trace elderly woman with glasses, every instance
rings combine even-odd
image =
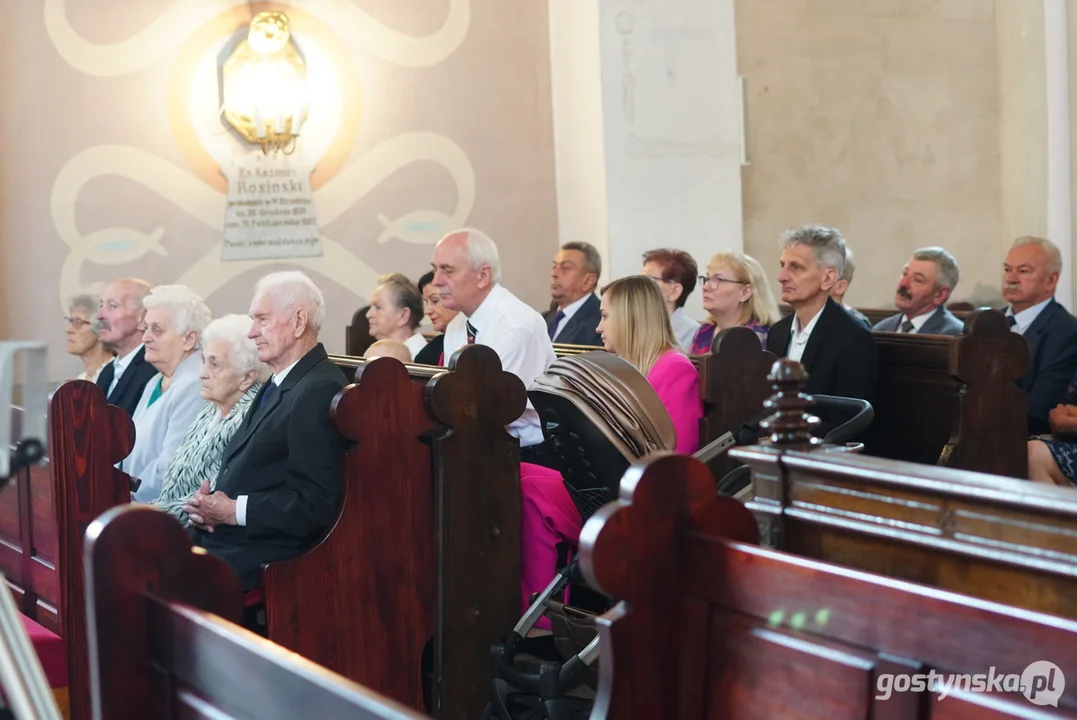
[[[79,295],[70,302],[68,314],[64,319],[67,338],[65,351],[80,358],[85,369],[76,378],[95,382],[101,370],[112,358],[112,353],[104,347],[98,336],[98,325],[96,317],[99,301],[89,295]]]
[[[208,402],[189,427],[181,445],[168,464],[163,488],[153,504],[174,515],[186,526],[192,525],[183,507],[204,481],[208,481],[212,493],[222,463],[223,451],[242,423],[268,374],[268,368],[260,362],[255,342],[247,337],[251,324],[250,316],[233,314],[216,319],[207,326],[202,335],[201,370],[199,375],[202,398]]]
[[[201,297],[184,285],[155,286],[143,301],[145,310],[142,341],[145,347],[145,359],[159,372],[148,381],[132,416],[136,431],[134,448],[120,468],[139,481],[133,498],[141,503],[155,500],[164,484],[167,467],[180,446],[189,428],[206,404],[200,393],[199,372],[201,365],[199,354],[203,332],[210,321],[210,312]]]
[[[702,324],[695,336],[691,348],[692,354],[705,354],[710,352],[714,336],[720,329],[736,326],[746,326],[758,335],[764,347],[770,327],[781,318],[778,308],[762,266],[752,257],[739,253],[720,253],[713,256],[707,266],[707,274],[698,278],[702,287],[703,307],[710,315],[710,320]]]

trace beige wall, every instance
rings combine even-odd
[[[205,295],[214,314],[247,311],[253,282],[262,274],[291,264],[307,269],[326,292],[329,318],[323,339],[330,351],[343,351],[344,328],[355,309],[365,304],[377,274],[400,270],[415,279],[428,269],[432,244],[444,232],[466,224],[483,228],[501,245],[505,283],[531,304],[544,305],[549,294],[544,271],[558,243],[546,2],[425,1],[422,10],[396,0],[365,0],[361,3],[300,0],[279,7],[289,13],[297,44],[307,57],[310,74],[320,76],[302,144],[317,166],[312,181],[326,255],[308,262],[220,262],[225,186],[218,168],[236,153],[252,151],[217,121],[216,61],[226,43],[265,3],[118,0],[45,2],[6,3],[8,35],[2,57],[5,74],[0,89],[0,250],[1,321],[13,336],[49,340],[52,377],[71,376],[79,365],[62,353],[64,299],[121,275],[142,276],[154,284],[186,282]],[[382,222],[426,212],[403,238],[386,232]]]
[[[1017,227],[1040,219],[1028,198],[1044,188],[1020,183],[1040,169],[1023,167],[1004,188],[1018,197],[1004,204],[1000,179],[1000,82],[1023,83],[1028,65],[1000,66],[1000,46],[1011,55],[1023,52],[1013,39],[996,37],[995,2],[983,0],[738,0],[736,8],[739,72],[748,77],[749,166],[744,168],[745,248],[770,268],[777,269],[777,238],[785,228],[814,221],[839,226],[857,255],[857,273],[847,300],[862,306],[889,306],[901,266],[916,246],[943,244],[957,256],[963,276],[955,297],[983,301],[998,297],[999,269],[1003,249]],[[1016,167],[1021,129],[1016,118],[1006,127],[1010,135],[1005,158]]]

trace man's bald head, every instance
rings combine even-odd
[[[99,338],[105,346],[120,356],[126,355],[141,343],[141,324],[144,313],[143,300],[150,294],[151,285],[144,280],[133,278],[122,278],[109,283],[102,292],[97,318],[99,322]]]

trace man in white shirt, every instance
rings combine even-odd
[[[443,306],[459,312],[445,329],[443,365],[447,366],[454,352],[466,344],[478,343],[493,348],[501,359],[503,369],[518,376],[526,387],[554,361],[555,357],[547,326],[540,314],[500,285],[500,266],[497,246],[486,234],[474,229],[465,229],[448,234],[440,240],[433,253],[434,278],[431,284],[437,289]],[[543,437],[537,413],[529,400],[523,415],[506,429],[520,440],[522,460],[543,463],[526,449],[542,445]]]
[[[551,297],[555,305],[545,318],[551,340],[558,343],[602,347],[602,341],[596,329],[600,321],[600,302],[594,291],[601,273],[601,258],[597,250],[589,243],[571,242],[563,245],[554,259],[551,274]]]
[[[805,392],[873,400],[877,382],[877,351],[870,331],[830,297],[830,291],[841,277],[845,255],[845,241],[837,230],[817,225],[808,225],[788,232],[783,236],[779,276],[782,301],[793,307],[795,313],[772,326],[767,338],[767,349],[780,357],[787,357],[801,362],[809,376]],[[824,435],[847,418],[824,418],[820,430]]]
[[[1009,320],[1012,332],[1023,335],[1029,343],[1032,355],[1030,370],[1016,384],[1028,392],[1029,431],[1032,435],[1051,432],[1050,415],[1055,412],[1066,412],[1065,408],[1056,408],[1077,370],[1077,320],[1067,310],[1054,300],[1056,286],[1062,267],[1061,253],[1054,244],[1044,238],[1022,237],[1014,242],[1004,261],[1003,295],[1010,304],[1004,311]]]
[[[904,267],[896,290],[894,304],[901,312],[882,320],[873,327],[874,331],[889,332],[953,335],[961,335],[965,324],[945,308],[959,279],[959,269],[955,258],[942,247],[925,247],[914,252],[912,257]]]
[[[249,337],[255,340],[260,358],[274,373],[255,398],[243,422],[225,449],[213,492],[208,479],[183,508],[198,529],[194,539],[207,550],[225,559],[237,572],[245,590],[261,585],[261,564],[295,557],[319,540],[338,516],[341,493],[342,456],[347,444],[330,417],[330,404],[347,380],[328,356],[318,337],[326,313],[322,291],[302,272],[286,271],[268,275],[257,283],[250,311],[253,321]]]
[[[158,371],[144,359],[142,320],[145,312],[143,301],[151,290],[150,283],[129,277],[115,281],[106,286],[101,296],[97,318],[99,325],[99,338],[104,346],[115,354],[115,358],[103,367],[96,381],[110,403],[124,409],[129,415],[133,415],[146,384]]]

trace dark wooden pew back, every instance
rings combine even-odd
[[[187,534],[173,518],[151,507],[132,505],[113,509],[94,521],[88,530],[85,557],[91,637],[89,649],[94,688],[93,699],[94,718],[114,720],[153,718],[244,718],[266,720],[304,717],[400,720],[423,717],[233,624],[240,616],[240,587],[236,575],[221,561],[191,547]]]
[[[772,401],[779,411],[774,423],[786,431],[759,446],[739,448],[731,453],[752,469],[754,498],[746,504],[759,520],[764,544],[794,554],[1065,617],[1077,618],[1077,497],[1071,490],[983,474],[821,450],[801,443],[809,431],[806,413],[782,394]]]
[[[520,508],[518,443],[504,428],[524,411],[525,393],[519,378],[503,371],[496,352],[476,344],[456,352],[448,369],[402,364],[393,359],[333,358],[356,382],[338,393],[331,412],[340,431],[356,444],[344,457],[344,492],[340,517],[321,544],[294,560],[267,565],[264,575],[269,638],[351,679],[417,709],[425,707],[422,660],[428,640],[432,678],[430,711],[443,718],[477,718],[486,702],[489,649],[519,618]]]
[[[1027,393],[1014,385],[1029,367],[1030,353],[1027,340],[1011,332],[1003,314],[988,309],[969,314],[964,336],[954,337],[891,333],[875,333],[879,356],[879,385],[874,405],[875,417],[868,440],[868,452],[876,456],[1016,477],[1026,476]]]
[[[48,409],[48,457],[44,464],[21,471],[0,494],[0,566],[23,614],[64,638],[67,656],[71,717],[78,719],[90,717],[89,672],[86,662],[87,644],[82,546],[84,532],[91,520],[112,507],[130,502],[130,477],[113,466],[128,455],[134,444],[134,426],[129,416],[120,409],[107,404],[103,392],[93,383],[78,379],[62,384],[51,396]]]
[[[977,693],[965,689],[947,694],[926,685],[917,691],[897,692],[891,674],[951,674],[1023,676],[1040,704],[1056,694],[1062,716],[1077,715],[1077,691],[1061,677],[1077,671],[1077,623],[755,547],[756,530],[750,513],[735,501],[715,496],[709,472],[697,460],[666,454],[634,467],[626,476],[620,499],[597,512],[586,524],[581,535],[581,565],[588,580],[623,601],[599,620],[601,680],[592,720],[674,718],[689,720],[741,717],[814,719],[1030,717],[1032,711],[1053,709],[1034,705],[1018,692]],[[1047,660],[1057,668],[1055,676],[1031,664]]]

